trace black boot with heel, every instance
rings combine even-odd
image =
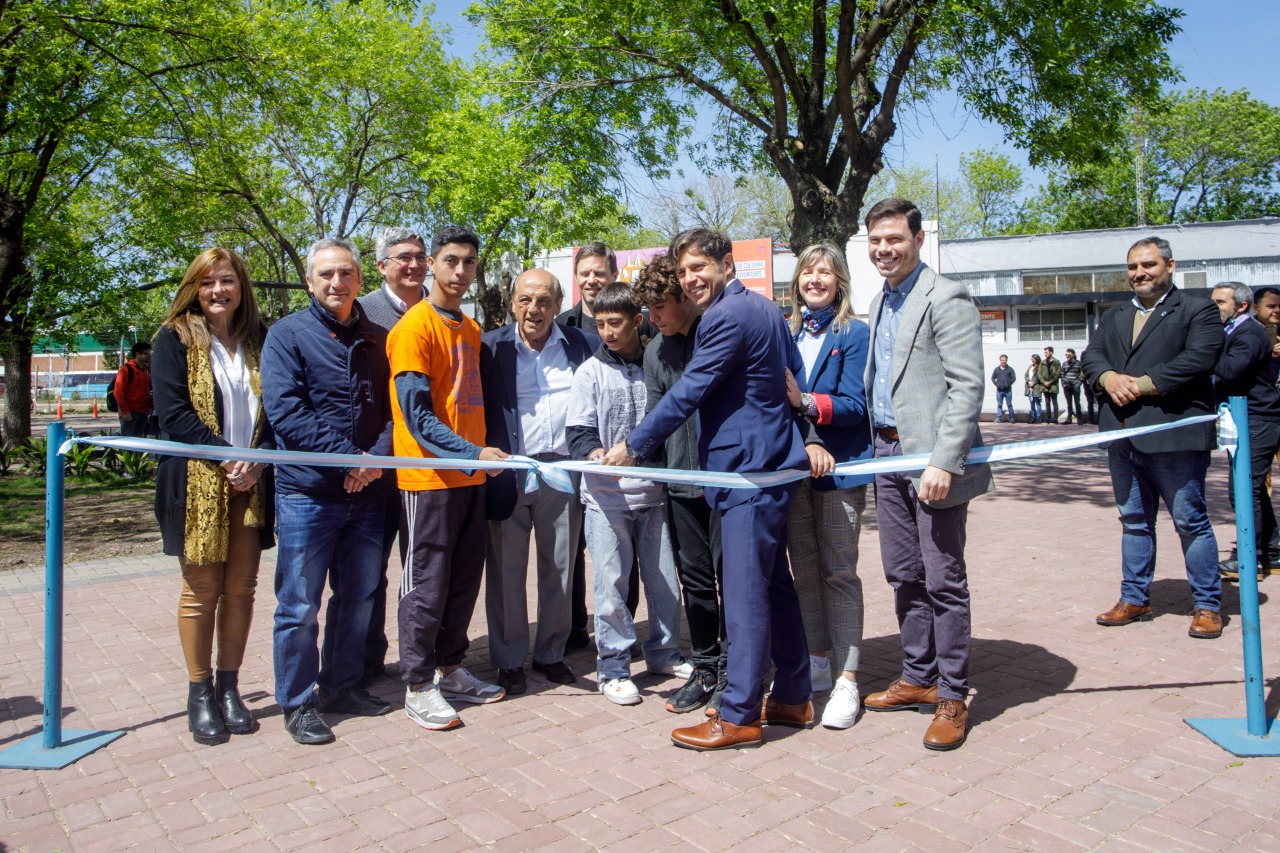
[[[215,694],[216,705],[222,716],[227,731],[232,734],[248,734],[254,731],[255,723],[251,713],[243,703],[238,691],[238,671],[217,671]]]
[[[190,682],[187,708],[189,719],[189,727],[196,743],[207,745],[217,745],[229,741],[229,734],[221,713],[215,700],[213,678],[208,678],[198,682]]]

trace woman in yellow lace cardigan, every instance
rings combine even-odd
[[[229,459],[221,463],[170,456],[161,458],[157,478],[156,513],[162,532],[165,553],[179,558],[184,582],[178,608],[178,625],[189,677],[188,712],[190,729],[197,744],[224,744],[231,734],[251,733],[256,725],[238,692],[238,676],[250,628],[261,550],[274,546],[272,473],[264,465]],[[170,310],[154,341],[152,379],[161,439],[196,445],[274,447],[273,436],[262,410],[259,359],[265,330],[244,261],[233,251],[214,247],[196,256],[183,277]],[[219,649],[215,684],[212,660],[215,633]]]

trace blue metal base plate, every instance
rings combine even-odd
[[[0,751],[0,769],[62,769],[91,753],[123,736],[123,731],[62,730],[62,746],[51,749],[42,748],[43,732],[38,733]]]
[[[1197,719],[1183,719],[1187,724],[1227,751],[1239,757],[1259,757],[1280,756],[1280,720],[1273,718],[1266,721],[1267,727],[1266,734],[1259,736],[1249,734],[1246,719],[1240,718],[1201,718]]]

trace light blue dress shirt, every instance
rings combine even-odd
[[[872,355],[875,360],[875,376],[871,394],[873,422],[875,427],[897,427],[892,403],[891,386],[893,375],[893,352],[902,310],[908,295],[915,285],[924,266],[922,261],[895,289],[884,282],[883,298],[877,323]]]

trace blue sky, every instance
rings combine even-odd
[[[1247,89],[1253,97],[1280,107],[1280,75],[1275,58],[1280,46],[1280,3],[1275,0],[1187,0],[1165,4],[1183,9],[1182,29],[1169,48],[1185,79],[1178,88]],[[1004,142],[1001,130],[967,114],[956,100],[944,97],[935,104],[932,117],[900,120],[899,129],[886,152],[886,160],[894,166],[909,163],[933,164],[936,156],[942,174],[958,174],[960,154],[982,147],[998,149],[1025,166],[1023,154]],[[433,20],[453,28],[453,52],[466,56],[475,50],[481,34],[460,16],[471,0],[440,0]]]

